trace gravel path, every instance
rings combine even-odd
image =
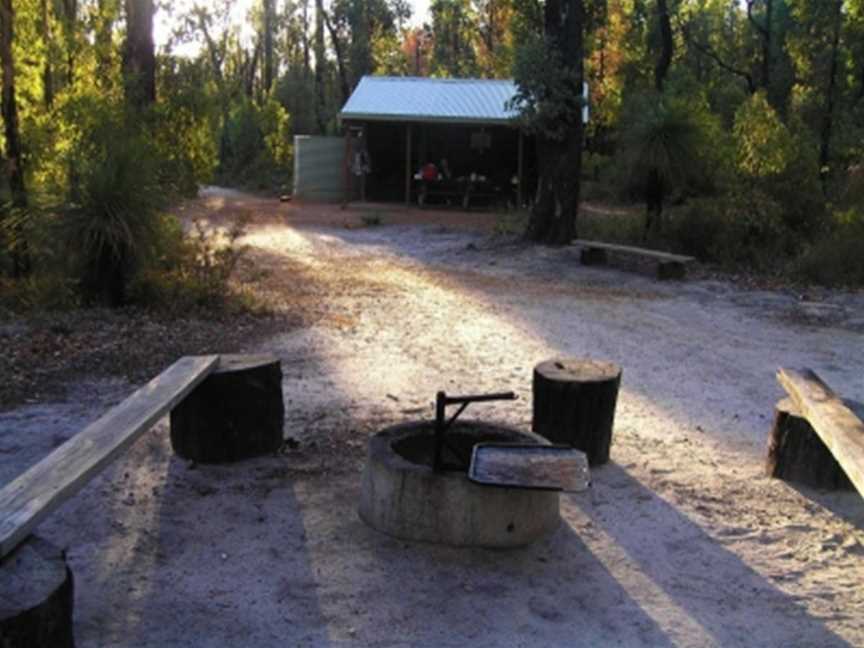
[[[271,300],[306,324],[249,349],[279,354],[285,375],[286,435],[299,441],[298,449],[233,466],[193,467],[171,456],[164,422],[42,526],[42,534],[66,547],[75,578],[78,646],[627,646],[852,646],[864,644],[864,501],[855,493],[825,494],[763,478],[764,448],[774,404],[783,395],[773,376],[778,365],[813,367],[844,396],[864,398],[864,296],[826,292],[808,295],[745,291],[723,282],[658,283],[640,273],[580,267],[577,252],[508,244],[484,235],[432,225],[396,225],[359,229],[291,222],[302,210],[225,193],[204,200],[244,201],[244,209],[270,210],[246,237]],[[558,354],[617,361],[625,368],[610,464],[595,471],[590,493],[561,497],[563,525],[553,536],[519,551],[497,552],[405,544],[364,527],[355,513],[366,438],[384,425],[431,414],[434,392],[516,391],[518,402],[475,407],[474,414],[529,427],[531,370],[536,363]],[[0,415],[0,477],[4,482],[128,392],[122,382],[93,381],[72,389],[66,401],[19,408]]]

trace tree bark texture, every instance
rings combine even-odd
[[[323,0],[316,0],[316,19],[314,48],[316,60],[314,73],[315,89],[315,111],[319,132],[322,136],[326,131],[325,103],[325,67],[326,63],[325,52],[324,25],[324,13]]]
[[[183,458],[202,463],[224,463],[272,453],[280,449],[283,439],[284,406],[282,392],[282,373],[279,360],[272,356],[238,356],[222,355],[219,367],[179,405],[171,413],[171,443],[176,454]]]
[[[16,87],[15,63],[13,50],[15,13],[12,0],[0,0],[0,65],[2,69],[2,113],[5,141],[5,166],[12,198],[12,207],[20,210],[28,208],[28,194],[26,185],[20,133]],[[9,243],[12,261],[12,273],[16,278],[25,275],[30,271],[29,254],[26,241],[20,227],[16,224],[12,228],[12,239]]]
[[[661,52],[654,70],[655,82],[655,87],[658,92],[662,92],[665,80],[667,76],[672,60],[674,49],[674,43],[671,25],[671,20],[667,0],[657,0],[658,27],[661,39]]]
[[[156,101],[156,65],[153,32],[154,0],[125,0],[127,24],[127,32],[123,55],[123,73],[125,85],[125,94],[128,105],[142,110]]]
[[[539,177],[537,198],[527,232],[528,239],[555,245],[567,244],[577,237],[576,224],[580,196],[583,140],[583,130],[581,99],[579,105],[573,107],[566,134],[561,140],[541,134],[537,136]],[[584,0],[547,0],[544,10],[544,37],[547,43],[559,51],[561,61],[570,66],[573,73],[571,96],[581,98],[584,75],[584,23],[585,19]]]
[[[622,373],[621,367],[612,363],[577,359],[553,359],[535,366],[533,377],[533,407],[532,430],[555,443],[570,445],[586,453],[590,466],[605,464],[609,458],[617,399]]]
[[[766,465],[766,472],[768,476],[817,488],[830,490],[853,489],[854,487],[830,451],[790,399],[786,398],[776,404],[773,426],[769,438]]]
[[[264,56],[263,75],[264,95],[269,95],[273,85],[275,69],[274,56],[274,43],[275,13],[274,0],[263,0],[264,10],[264,31],[263,38]]]
[[[833,129],[838,69],[839,46],[843,15],[843,0],[835,0],[836,11],[832,37],[832,44],[828,80],[825,96],[825,106],[823,110],[820,132],[820,153],[819,157],[820,169],[820,179],[824,197],[828,196],[830,172],[831,150],[831,141]]]
[[[74,648],[73,627],[73,578],[62,551],[48,542],[35,536],[31,536],[0,562],[0,645],[4,648]]]

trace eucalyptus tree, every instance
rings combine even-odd
[[[580,195],[583,141],[583,126],[582,115],[583,101],[585,0],[545,0],[541,14],[529,6],[522,16],[526,29],[523,41],[517,49],[515,71],[517,92],[512,105],[519,110],[521,126],[536,136],[539,178],[536,198],[531,214],[526,236],[532,240],[553,244],[568,244],[575,236]]]

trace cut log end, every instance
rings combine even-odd
[[[279,359],[273,356],[236,356],[226,355],[220,357],[219,367],[179,405],[171,413],[171,440],[174,451],[180,457],[202,463],[226,463],[277,452],[283,440],[284,405],[282,393],[282,373]]]
[[[62,550],[41,538],[31,536],[0,562],[0,645],[4,648],[74,648],[73,625],[73,579]]]

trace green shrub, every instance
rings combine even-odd
[[[260,108],[250,101],[244,101],[234,108],[224,130],[219,172],[220,182],[232,186],[250,186],[259,190],[281,187],[289,179],[293,152],[290,135],[290,119],[288,113],[276,102],[271,100]]]
[[[583,239],[598,240],[608,242],[628,244],[640,244],[643,238],[644,226],[644,210],[626,211],[622,210],[610,211],[602,213],[581,209],[577,224],[578,236]]]
[[[853,210],[836,216],[834,229],[816,241],[800,258],[796,266],[797,274],[804,280],[824,285],[835,286],[864,286],[864,212]]]
[[[159,209],[164,206],[166,197],[159,181],[159,160],[152,146],[141,136],[116,123],[108,122],[101,125],[82,142],[76,157],[76,181],[70,205],[64,210],[62,225],[63,238],[71,255],[75,276],[79,277],[82,293],[87,301],[117,306],[127,302],[127,287],[148,257],[153,255]]]
[[[667,238],[674,250],[735,269],[772,270],[785,265],[794,252],[799,239],[786,225],[782,216],[782,207],[769,196],[756,190],[744,194],[713,198],[696,199],[688,201],[687,205],[675,211],[669,223]]]
[[[39,273],[16,279],[0,279],[0,307],[11,312],[52,310],[66,310],[74,308],[80,305],[80,301],[78,289],[76,282],[61,274],[54,273],[50,274]]]
[[[140,274],[129,290],[132,300],[143,305],[180,313],[193,309],[221,309],[235,307],[247,309],[250,305],[250,298],[232,289],[230,281],[246,252],[246,248],[237,244],[245,232],[246,219],[238,219],[225,233],[206,228],[200,221],[195,221],[189,234],[184,234],[178,220],[165,219],[160,230],[163,243],[160,247],[163,252],[157,262]]]

